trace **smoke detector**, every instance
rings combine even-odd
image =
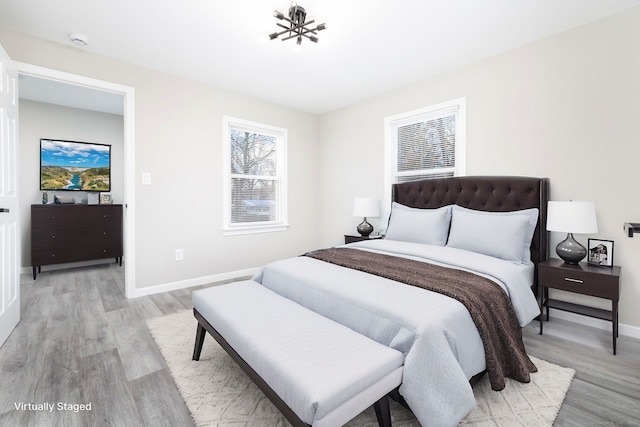
[[[69,40],[75,45],[79,47],[83,47],[87,45],[88,45],[88,39],[84,34],[76,33],[69,33],[68,36]]]

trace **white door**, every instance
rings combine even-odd
[[[17,70],[7,54],[0,44],[0,346],[4,343],[19,321],[20,317],[20,288],[19,265],[20,253],[18,197],[18,85]]]

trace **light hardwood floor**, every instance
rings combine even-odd
[[[127,300],[124,296],[123,268],[111,264],[90,267],[44,272],[34,282],[29,274],[21,277],[22,320],[0,351],[0,426],[192,426],[193,421],[144,322],[147,318],[160,316],[191,308],[191,289]],[[538,322],[534,322],[523,331],[526,346],[531,355],[565,366],[573,367],[577,372],[555,426],[640,426],[640,341],[624,337],[618,340],[618,356],[611,355],[610,335],[605,332],[553,319],[545,327],[545,336],[538,335]],[[20,404],[42,405],[46,402],[56,406],[52,412],[15,408]],[[91,404],[91,411],[59,410],[58,404]]]

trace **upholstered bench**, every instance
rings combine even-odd
[[[370,406],[374,406],[380,426],[391,426],[387,394],[401,384],[403,357],[401,353],[374,341],[342,325],[324,317],[252,281],[243,281],[207,288],[193,293],[194,314],[198,322],[193,359],[199,360],[206,332],[210,333],[243,369],[265,394],[294,426],[341,426]]]

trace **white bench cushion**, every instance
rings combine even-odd
[[[374,341],[344,326],[307,309],[253,281],[243,281],[207,288],[193,293],[193,306],[227,341],[242,358],[253,368],[303,421],[314,426],[331,425],[341,425],[354,417],[401,383],[403,358],[401,353]]]

